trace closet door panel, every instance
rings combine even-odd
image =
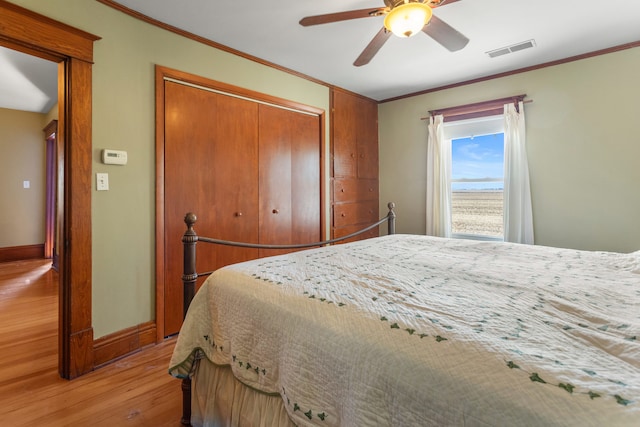
[[[361,112],[360,118],[357,123],[357,148],[358,156],[357,163],[358,177],[368,179],[379,179],[378,138],[377,104],[359,100],[357,109]]]
[[[259,202],[260,210],[259,214],[260,244],[292,244],[291,235],[292,212],[291,199],[292,171],[291,143],[291,132],[288,117],[289,112],[280,108],[263,105],[259,106]],[[261,256],[274,255],[288,251],[261,250]]]
[[[339,107],[333,109],[332,113],[333,145],[333,176],[338,177],[357,177],[357,122],[358,118],[357,113],[357,102],[355,97],[342,92],[333,90],[333,105]]]
[[[217,115],[209,119],[215,121],[215,139],[213,157],[211,167],[202,171],[203,174],[214,176],[212,194],[212,199],[208,200],[214,229],[207,236],[228,240],[246,242],[258,242],[258,122],[257,117],[258,105],[253,102],[230,96],[216,94],[219,106]],[[258,257],[258,250],[235,247],[222,247],[218,246],[214,248],[217,253],[216,268]]]
[[[181,237],[185,230],[184,217],[187,212],[194,212],[201,218],[206,215],[207,203],[206,189],[209,184],[196,171],[206,170],[209,166],[206,159],[212,158],[212,147],[210,140],[214,128],[210,125],[212,121],[203,121],[200,112],[207,111],[211,114],[215,114],[216,100],[202,91],[169,82],[165,82],[165,168],[164,172],[165,188],[165,249],[165,336],[177,333],[182,323],[182,312],[183,290],[181,278],[182,274],[182,248]],[[203,251],[199,256],[198,262],[214,262],[216,253]],[[195,228],[199,232],[203,231],[198,223]],[[201,154],[193,157],[194,151]]]
[[[260,109],[259,142],[260,198],[260,242],[266,244],[285,244],[306,243],[320,240],[320,138],[319,117],[261,104]],[[261,257],[291,251],[262,250]]]
[[[321,223],[320,170],[321,156],[319,140],[320,131],[320,125],[318,117],[299,113],[290,113],[294,115],[290,119],[292,130],[292,174],[293,178],[291,190],[292,210],[292,243],[307,243],[321,240]]]
[[[165,82],[165,204],[165,336],[178,332],[182,322],[183,285],[181,280],[182,272],[182,235],[185,229],[184,216],[187,212],[194,212],[198,218],[195,227],[197,233],[204,236],[241,241],[258,241],[257,214],[257,108],[254,103],[171,82]],[[196,270],[203,272],[229,264],[257,257],[257,250],[206,245],[199,245]]]

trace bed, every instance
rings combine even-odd
[[[186,402],[183,423],[198,426],[288,426],[439,426],[443,425],[622,426],[640,425],[640,251],[626,254],[572,250],[537,246],[395,234],[392,228],[387,236],[294,252],[228,266],[212,273],[192,299],[170,363],[169,374],[182,379]],[[197,240],[191,223],[185,236],[185,282],[194,281],[197,273],[189,266]]]

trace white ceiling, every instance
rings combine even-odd
[[[383,25],[383,17],[372,17],[302,28],[298,21],[305,16],[384,6],[383,0],[280,0],[276,2],[260,0],[226,1],[196,0],[183,1],[167,0],[115,0],[121,4],[150,17],[251,55],[377,100],[381,100],[556,60],[640,40],[640,0],[557,0],[544,3],[530,0],[462,0],[436,8],[433,13],[471,40],[463,50],[451,53],[423,33],[404,39],[392,36],[368,65],[354,68],[353,62]],[[485,52],[531,39],[535,39],[536,47],[492,59]]]
[[[0,46],[0,108],[4,108],[18,110],[43,113],[47,113],[57,102],[57,64],[43,59],[5,48]]]
[[[375,9],[384,6],[383,0],[282,0],[275,2],[260,0],[229,1],[195,0],[115,0],[120,4],[155,19],[218,43],[319,80],[378,100],[382,100],[510,71],[629,43],[640,41],[640,0],[560,0],[544,3],[527,0],[460,0],[434,9],[434,14],[470,39],[466,47],[456,52],[449,52],[423,32],[406,40],[391,36],[370,63],[361,67],[352,66],[354,61],[382,26],[383,17],[372,17],[307,27],[299,25],[299,20],[306,16],[369,8]],[[0,107],[44,112],[56,95],[56,64],[22,55],[0,48]],[[536,47],[490,59],[486,52],[519,43],[534,39]]]

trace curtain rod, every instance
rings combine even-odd
[[[429,111],[430,116],[421,118],[421,120],[425,120],[433,116],[441,114],[445,117],[445,121],[462,120],[460,119],[480,117],[497,114],[501,114],[505,104],[513,102],[518,109],[518,102],[529,103],[534,101],[530,100],[524,100],[527,94],[522,94],[493,100],[457,106]]]

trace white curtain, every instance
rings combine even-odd
[[[504,109],[505,130],[504,135],[504,221],[504,241],[530,244],[534,244],[533,222],[527,154],[526,152],[525,121],[523,102],[519,102],[518,111],[513,103],[505,104]]]
[[[444,138],[444,119],[442,115],[431,116],[428,128],[427,176],[427,193],[426,206],[427,210],[426,221],[426,234],[431,236],[450,237],[451,233],[451,195],[450,191],[451,173],[451,141]]]

